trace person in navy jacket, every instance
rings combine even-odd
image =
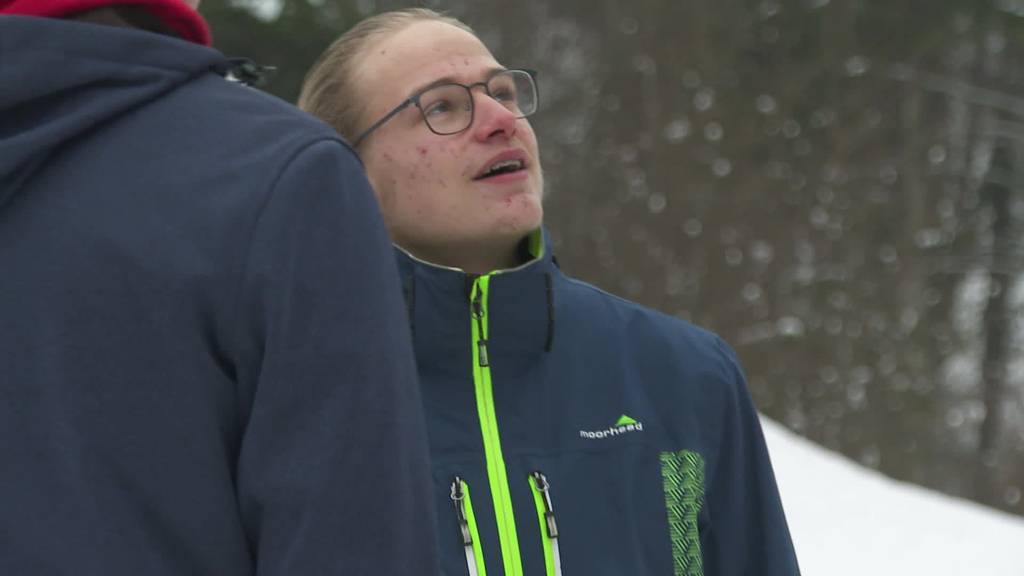
[[[735,354],[718,336],[565,276],[556,266],[542,222],[543,176],[536,137],[527,118],[539,105],[534,72],[503,67],[465,24],[426,9],[382,13],[359,23],[327,49],[308,73],[298,104],[326,121],[353,143],[365,163],[396,248],[427,415],[443,573],[450,575],[530,576],[711,575],[793,576],[799,572],[757,415]]]
[[[221,76],[235,67],[209,45],[207,26],[193,8],[180,0],[0,0],[0,463],[0,574],[177,575],[436,575],[437,551],[424,417],[398,277],[379,211],[358,159],[333,130],[291,106]]]

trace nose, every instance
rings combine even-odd
[[[488,141],[494,138],[510,139],[516,132],[517,120],[516,114],[511,111],[498,101],[492,98],[482,89],[473,92],[475,110],[472,131],[475,138],[481,141]]]

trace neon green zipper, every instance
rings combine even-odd
[[[546,576],[562,576],[558,539],[559,535],[550,494],[550,487],[546,478],[541,472],[537,471],[530,475],[530,485],[536,507],[544,556],[545,572]]]
[[[485,274],[474,281],[471,293],[471,326],[473,343],[472,350],[474,386],[487,466],[487,474],[492,496],[505,576],[523,576],[522,566],[507,473],[502,451],[494,404],[490,367],[487,348],[488,336],[487,301],[490,276]]]
[[[467,564],[470,576],[486,576],[486,567],[483,559],[482,546],[472,505],[468,484],[456,475],[451,486],[451,498],[455,507],[467,560]]]

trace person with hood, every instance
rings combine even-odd
[[[428,10],[415,9],[379,14],[360,22],[326,50],[308,73],[298,104],[329,123],[355,145],[364,161],[394,243],[403,281],[427,418],[434,477],[432,500],[437,507],[442,569],[446,575],[545,576],[570,575],[794,576],[798,567],[759,422],[735,354],[717,335],[616,297],[563,274],[556,265],[542,222],[543,176],[536,138],[527,117],[538,109],[538,91],[534,72],[503,67],[464,23]]]
[[[192,0],[0,0],[0,473],[0,574],[189,575],[433,575],[437,565],[425,427],[398,278],[383,223],[359,161],[333,130],[287,104],[221,77],[231,63],[208,45],[211,38]]]

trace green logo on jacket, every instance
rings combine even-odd
[[[637,421],[631,417],[627,415],[623,414],[618,420],[615,425],[617,427],[623,426],[627,426],[631,424],[633,425],[637,424]]]
[[[623,413],[614,425],[606,429],[593,431],[581,430],[579,432],[581,438],[594,439],[602,439],[627,433],[634,432],[643,432],[643,423]]]

